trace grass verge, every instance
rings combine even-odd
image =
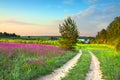
[[[67,76],[61,80],[85,80],[86,75],[89,69],[90,64],[91,60],[91,57],[87,50],[83,50],[82,49],[83,53],[78,61],[76,66],[74,67],[72,68],[74,69],[71,69]]]
[[[103,75],[103,79],[108,80],[120,80],[120,53],[118,53],[114,51],[109,49],[110,50],[106,49],[108,50],[92,50],[92,51],[98,58],[101,64],[100,64]]]

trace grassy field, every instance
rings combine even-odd
[[[74,56],[76,55],[77,51],[76,52],[66,51],[58,47],[54,46],[47,45],[33,44],[29,44],[15,43],[11,43],[1,42],[0,45],[0,80],[29,80],[38,76],[42,75],[49,74],[55,69],[61,66],[70,59]]]
[[[32,40],[31,38],[31,40],[17,39],[13,39],[5,38],[7,39],[3,38],[0,38],[0,42],[10,42],[21,43],[25,43],[38,44],[50,45],[59,46],[58,40],[45,40],[47,39],[44,40],[40,39],[36,39]]]
[[[83,53],[78,61],[77,65],[75,67],[74,66],[72,70],[70,70],[70,71],[66,77],[61,80],[85,80],[86,75],[89,69],[89,68],[91,61],[91,57],[87,50],[83,49],[82,52]]]
[[[114,47],[103,44],[77,44],[76,49],[76,51],[66,51],[57,46],[58,45],[58,41],[52,41],[48,40],[44,41],[40,40],[25,40],[15,39],[17,40],[9,39],[0,39],[0,80],[27,80],[34,79],[39,76],[42,75],[50,74],[53,70],[61,66],[69,60],[74,56],[76,55],[78,50],[82,48],[83,54],[79,60],[79,61],[77,64],[70,72],[63,80],[76,80],[81,79],[79,80],[84,80],[84,79],[89,68],[91,58],[87,51],[89,50],[93,52],[98,58],[101,63],[101,65],[100,66],[103,74],[103,78],[106,80],[120,80],[120,52],[116,52]],[[43,45],[44,44],[46,45]]]
[[[91,51],[96,55],[99,60],[101,64],[100,65],[102,71],[103,77],[103,79],[108,80],[120,80],[120,62],[119,64],[120,60],[120,52],[116,52],[114,47],[102,44],[103,45],[97,44],[90,44],[88,45],[78,45],[77,47],[81,48],[82,49],[86,49]]]
[[[120,53],[118,53],[110,49],[108,50],[109,49],[105,50],[92,50],[93,53],[98,57],[100,62],[101,62],[101,66],[100,64],[101,68],[102,71],[104,76],[102,77],[106,80],[120,80]]]

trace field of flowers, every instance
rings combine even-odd
[[[50,45],[36,44],[28,42],[29,43],[24,42],[26,43],[13,42],[17,40],[10,41],[9,39],[8,43],[6,40],[5,42],[1,41],[0,44],[0,80],[33,80],[37,78],[39,76],[43,76],[47,74],[49,74],[55,69],[61,66],[77,54],[77,51],[67,51],[57,46]],[[81,49],[84,51],[90,50],[91,51],[95,54],[101,63],[101,65],[100,66],[103,74],[103,78],[106,80],[120,80],[120,53],[115,51],[115,49],[114,47],[102,44],[103,45],[97,44],[78,44],[76,47],[77,50]],[[81,57],[79,62],[76,67],[72,70],[68,77],[64,78],[65,80],[68,79],[76,79],[80,77],[79,74],[78,70],[87,70],[89,66],[88,64],[84,63],[84,62],[88,60],[90,64],[90,55],[88,59],[88,57],[85,57],[89,55],[87,54],[83,54],[85,55],[84,58]],[[76,73],[77,76],[73,76],[72,72],[73,73]],[[82,71],[83,73],[81,74],[85,74],[87,72],[83,71]],[[85,51],[84,53],[86,53]]]
[[[66,51],[62,49],[57,46],[44,45],[36,44],[31,44],[17,43],[1,42],[0,43],[0,80],[26,80],[35,79],[35,77],[42,75],[48,74],[52,72],[55,68],[57,68],[61,66],[70,59],[74,56],[75,56],[77,52]]]

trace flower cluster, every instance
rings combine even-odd
[[[38,55],[41,56],[47,56],[45,55],[51,56],[59,54],[63,54],[64,52],[65,51],[60,48],[56,46],[47,45],[35,44],[27,44],[19,43],[15,43],[1,42],[0,45],[0,53],[7,55],[13,55],[15,52],[15,50],[19,50],[22,52],[20,53],[25,53],[25,54],[29,53],[33,53]]]
[[[55,56],[59,55],[64,54],[65,51],[59,47],[57,46],[46,45],[36,44],[31,44],[17,43],[12,43],[4,42],[0,42],[0,54],[2,54],[8,57],[15,56],[17,55],[15,54],[25,54],[29,56],[32,54],[37,56],[38,57],[40,58],[36,60],[32,57],[30,60],[27,60],[32,63],[36,63],[39,64],[40,63],[41,64],[39,60],[39,59],[43,58],[47,56]]]

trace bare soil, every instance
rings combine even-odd
[[[93,53],[89,51],[90,54],[92,58],[90,67],[89,72],[88,72],[86,77],[85,80],[104,80],[102,78],[102,74],[100,68],[100,63],[97,58]]]

